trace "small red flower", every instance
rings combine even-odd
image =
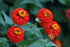
[[[70,20],[70,9],[66,10],[65,14],[66,12],[66,17],[68,20],[69,22]]]
[[[29,15],[27,11],[21,8],[17,8],[13,10],[11,16],[14,23],[18,25],[23,25],[29,21]]]
[[[49,32],[48,37],[50,40],[54,40],[55,38],[54,34],[50,33]]]
[[[23,40],[24,34],[22,29],[16,26],[12,26],[12,27],[8,29],[7,34],[8,38],[14,43],[17,43]]]
[[[56,39],[57,40],[55,40],[52,42],[58,46],[58,47],[62,47],[62,45],[60,41]],[[56,47],[55,45],[54,47]]]
[[[59,35],[60,31],[60,26],[56,23],[58,22],[53,21],[49,22],[49,23],[44,25],[44,30],[45,32],[51,40],[52,40]],[[51,37],[52,36],[54,37]]]
[[[47,22],[52,21],[53,17],[53,15],[51,11],[45,8],[44,8],[40,9],[41,10],[37,13],[36,17],[38,17],[41,22]]]

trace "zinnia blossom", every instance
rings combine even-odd
[[[23,25],[29,21],[29,15],[27,11],[21,8],[17,8],[13,10],[11,14],[12,20],[15,24],[19,25]]]
[[[17,43],[23,40],[24,34],[22,29],[16,26],[12,26],[12,27],[8,29],[7,34],[8,38],[12,41],[10,42]]]
[[[44,30],[46,34],[47,34],[49,38],[53,40],[53,39],[59,35],[60,31],[60,27],[56,21],[53,21],[49,22],[49,23],[44,25]],[[52,36],[52,37],[51,38],[51,36]]]
[[[53,17],[53,15],[51,11],[45,8],[43,8],[39,10],[36,16],[36,18],[37,16],[39,20],[43,23],[52,21]]]

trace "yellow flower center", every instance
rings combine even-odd
[[[23,10],[21,10],[17,13],[19,13],[19,16],[24,17],[25,15],[25,11]]]
[[[44,11],[44,16],[48,16],[48,14],[52,13],[48,9],[47,11]],[[49,13],[47,14],[47,13]]]
[[[46,11],[44,11],[44,16],[47,16]]]
[[[14,30],[14,34],[16,34],[17,35],[22,33],[20,29],[19,28],[15,28]]]
[[[58,25],[57,24],[53,24],[52,27],[55,31],[56,30],[58,29]]]
[[[56,42],[56,45],[59,47],[61,45],[60,42]]]
[[[51,13],[51,11],[47,10],[48,13]]]
[[[51,34],[50,34],[47,36],[51,39],[53,39],[55,37]]]

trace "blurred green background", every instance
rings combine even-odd
[[[51,40],[49,40],[47,36],[44,32],[43,28],[39,26],[39,24],[35,22],[35,16],[40,9],[42,8],[46,8],[52,11],[53,15],[53,20],[57,21],[61,28],[61,31],[59,35],[56,39],[60,40],[62,44],[62,47],[70,47],[70,22],[66,19],[65,12],[69,7],[70,9],[70,0],[0,0],[0,47],[51,47],[55,45],[56,44],[53,44]],[[12,10],[16,9],[14,8],[19,8],[19,7],[24,9],[28,11],[30,20],[29,21],[29,22],[22,26],[20,26],[18,27],[22,28],[25,34],[23,41],[22,41],[19,43],[13,43],[8,39],[6,34],[9,27],[10,28],[12,26],[17,26],[19,25],[17,25],[12,22],[11,15]]]

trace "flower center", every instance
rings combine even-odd
[[[51,34],[50,34],[47,36],[51,39],[53,39],[55,37]]]
[[[47,14],[45,10],[44,12],[44,16],[47,16]]]
[[[53,24],[52,27],[55,31],[56,30],[58,29],[58,25],[57,24]]]
[[[19,13],[19,16],[24,17],[25,15],[25,11],[23,10],[21,10],[17,13]]]
[[[44,11],[44,16],[48,16],[48,14],[52,13],[48,10],[46,11]]]
[[[14,34],[19,35],[17,34],[21,34],[21,30],[19,28],[15,28],[14,30]]]

